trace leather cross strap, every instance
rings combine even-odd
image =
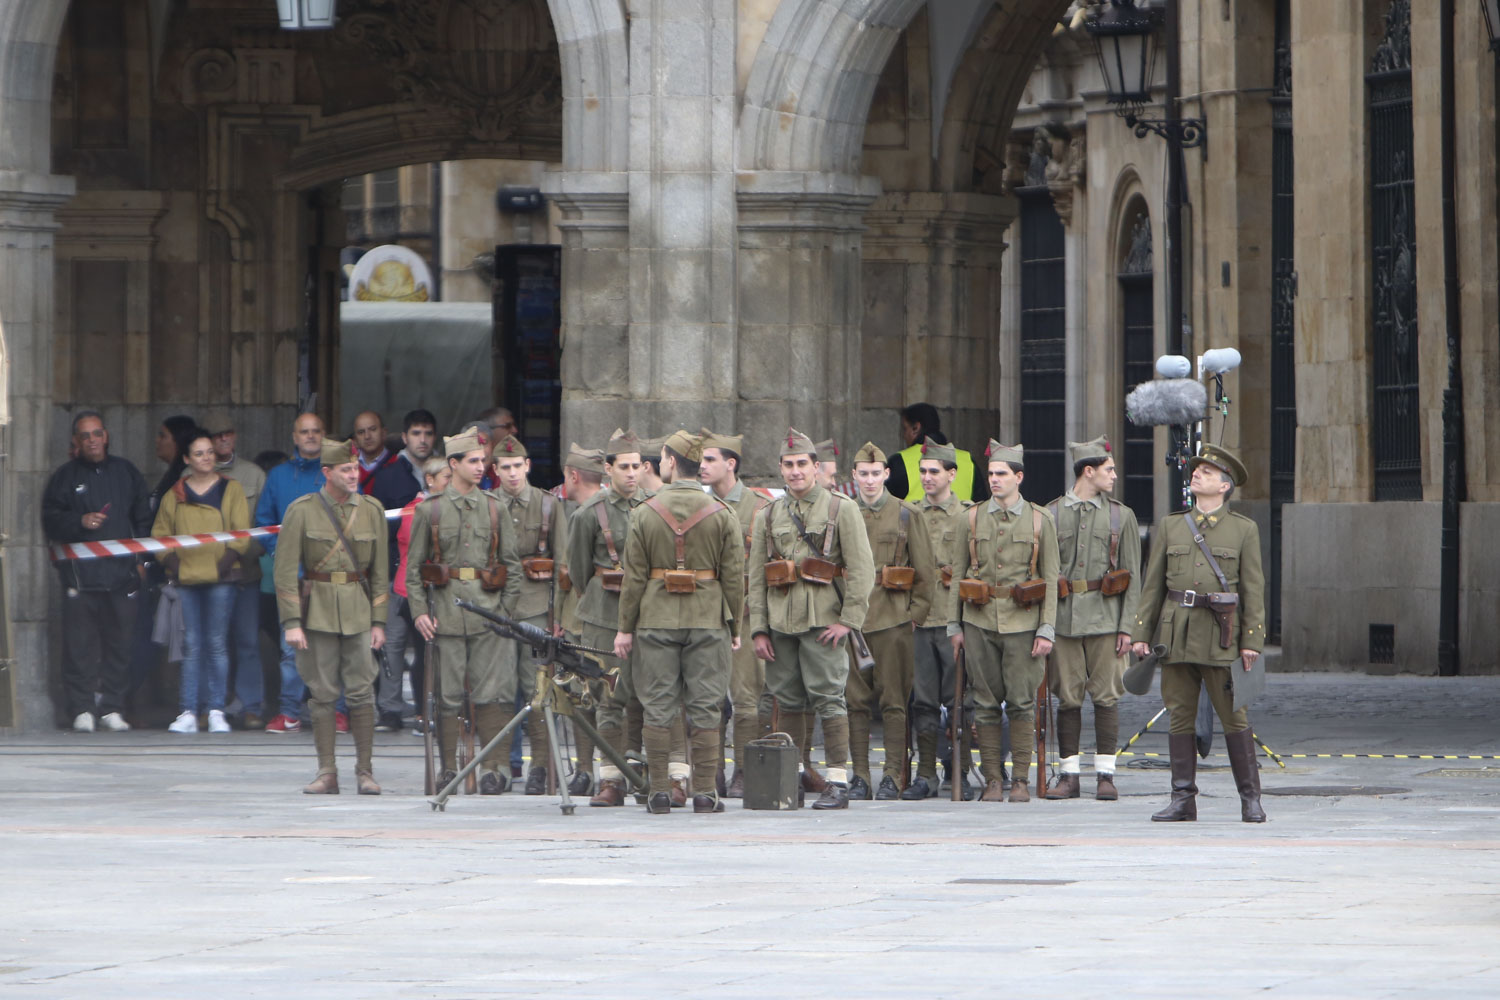
[[[1184,511],[1183,516],[1194,539],[1220,584],[1222,591],[1228,593],[1229,589],[1226,577],[1207,544],[1205,537],[1199,532],[1190,511]]]
[[[486,499],[488,504],[490,536],[487,562],[485,567],[491,567],[495,565],[499,541],[499,502],[493,497],[486,494]]]
[[[830,502],[821,545],[821,555],[826,560],[830,556],[834,534],[836,529],[840,498],[838,494],[829,491]],[[788,503],[786,509],[798,533],[811,548],[817,549],[817,545],[809,535],[806,526],[800,517]]]
[[[344,531],[343,525],[321,489],[316,492],[320,503],[325,511],[333,526],[339,541],[354,568],[354,573],[358,581],[362,584],[368,598],[372,599],[368,581],[360,571],[359,562]],[[356,505],[355,512],[357,516],[358,507]]]
[[[601,501],[595,505],[596,514],[606,545],[608,554],[615,569],[619,568],[621,564],[618,552],[605,508],[605,502]]]
[[[679,522],[658,498],[654,496],[645,501],[645,505],[658,514],[674,534],[675,550],[677,569],[681,570],[685,569],[685,535],[692,528],[718,511],[722,506],[713,500],[701,507],[685,521]]]
[[[969,529],[968,538],[970,558],[970,563],[967,575],[972,576],[978,573],[979,567],[976,539],[978,506],[969,507]]]
[[[439,527],[441,507],[441,495],[432,497],[428,507],[430,528],[430,551],[428,562],[438,564],[442,564],[441,546],[439,536]]]
[[[550,535],[550,529],[555,503],[555,499],[550,492],[542,491],[542,522],[537,547],[537,555],[546,557]]]
[[[902,505],[899,507],[896,564],[904,566],[910,562],[909,556],[908,539],[910,512],[906,506]]]
[[[745,554],[747,558],[750,556],[753,536],[753,527],[755,519],[764,508],[770,505],[771,501],[758,494],[753,494],[754,498],[754,507],[752,512],[751,525],[751,530],[745,533]]]
[[[1032,529],[1033,533],[1031,554],[1029,566],[1029,579],[1036,579],[1040,529],[1042,524],[1042,511],[1033,505],[1032,510]]]
[[[1107,501],[1110,512],[1110,528],[1109,569],[1112,571],[1118,568],[1118,555],[1121,527],[1121,518],[1120,509],[1121,505],[1112,501]]]

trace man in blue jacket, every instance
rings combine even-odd
[[[279,525],[292,501],[322,489],[324,479],[320,459],[324,429],[323,421],[315,413],[302,413],[295,419],[292,437],[295,449],[292,459],[269,470],[256,507],[255,526]],[[279,713],[266,724],[266,732],[277,734],[295,733],[301,730],[301,707],[305,694],[305,686],[297,670],[295,651],[287,643],[283,632],[280,641],[280,669],[281,683]],[[269,555],[274,553],[277,539],[273,534],[261,540]]]

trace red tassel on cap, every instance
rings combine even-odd
[[[1110,443],[1106,441],[1103,446],[1106,453],[1112,452],[1112,448]]]
[[[987,458],[991,455],[991,449],[989,445],[987,445],[984,454]]]

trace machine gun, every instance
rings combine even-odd
[[[490,630],[503,637],[528,644],[537,658],[565,671],[590,680],[603,680],[613,691],[618,679],[616,670],[605,668],[585,654],[613,657],[614,652],[564,640],[533,624],[516,621],[502,614],[483,608],[463,599],[456,599],[455,604],[461,609],[485,619]]]

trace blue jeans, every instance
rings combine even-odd
[[[306,693],[305,685],[297,669],[296,660],[296,651],[287,644],[283,629],[279,642],[281,655],[279,664],[281,681],[279,709],[279,713],[293,719],[301,719],[302,706]]]
[[[235,585],[236,594],[231,619],[230,636],[235,674],[234,689],[244,711],[259,715],[264,701],[264,681],[259,642],[260,590],[257,582]]]
[[[234,584],[186,585],[178,587],[185,626],[180,698],[181,712],[196,712],[199,706],[201,685],[202,703],[209,710],[224,708],[229,665],[228,638],[237,588]]]

